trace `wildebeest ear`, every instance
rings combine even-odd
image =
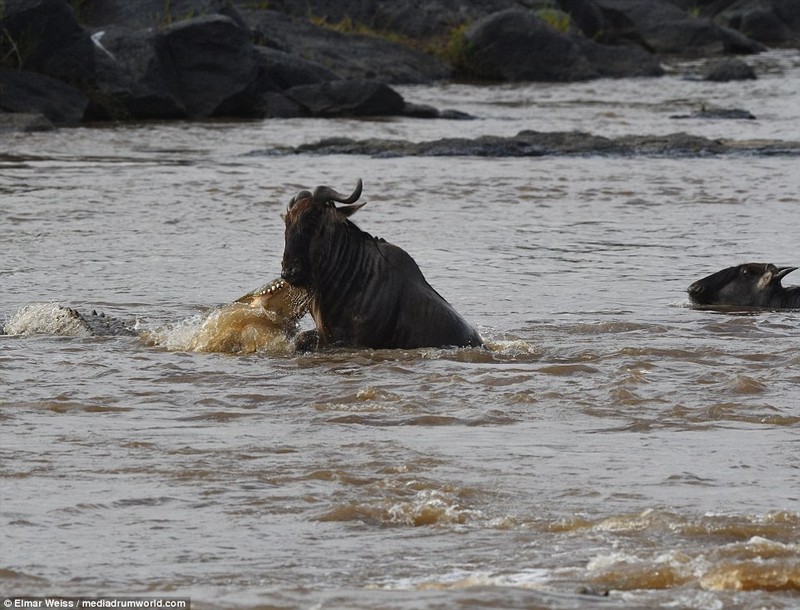
[[[308,190],[302,190],[292,197],[287,206],[287,211],[291,210],[297,202],[303,199],[310,198],[313,196]]]

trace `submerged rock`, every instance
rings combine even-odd
[[[800,155],[800,142],[771,141],[743,142],[710,139],[683,133],[655,136],[634,135],[611,138],[580,132],[540,132],[525,130],[513,136],[482,136],[475,138],[445,138],[429,141],[417,142],[389,139],[374,139],[330,138],[292,148],[262,151],[258,154],[347,154],[380,157],[413,156],[454,156],[513,157],[559,155],[605,155],[624,156],[653,155],[677,157],[735,154]]]
[[[752,67],[740,59],[736,58],[726,58],[713,63],[706,69],[703,79],[707,81],[724,82],[739,80],[755,80],[757,77]]]
[[[674,115],[669,118],[676,119],[712,119],[735,120],[753,120],[757,118],[747,110],[739,109],[707,109],[703,106],[700,110],[690,114],[682,115]]]

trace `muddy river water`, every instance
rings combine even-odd
[[[102,126],[0,137],[0,325],[28,311],[30,326],[0,337],[0,587],[3,595],[191,597],[193,608],[360,608],[364,609],[597,608],[787,609],[800,607],[800,311],[714,312],[689,308],[685,290],[693,280],[741,261],[800,266],[800,161],[796,155],[473,158],[274,154],[268,151],[333,135],[410,139],[579,130],[601,135],[691,133],[711,138],[800,140],[800,53],[784,51],[749,59],[761,74],[756,82],[715,84],[683,79],[688,63],[661,79],[553,85],[404,87],[407,100],[470,112],[474,121],[386,120],[282,120]],[[353,218],[359,226],[408,250],[433,286],[479,329],[490,349],[388,351],[342,350],[296,355],[282,341],[213,353],[193,349],[207,312],[278,276],[283,245],[282,210],[296,191],[323,183],[348,192],[361,176],[367,205]],[[66,331],[54,317],[55,304],[132,320],[141,336],[96,337]],[[704,105],[745,108],[757,117],[748,121],[672,119]]]

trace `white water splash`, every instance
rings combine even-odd
[[[74,311],[56,302],[48,303],[33,303],[19,309],[3,327],[3,332],[8,335],[28,336],[33,335],[49,335],[83,337],[88,337],[92,334],[87,326]]]

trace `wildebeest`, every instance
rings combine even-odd
[[[800,286],[782,287],[781,280],[789,273],[797,269],[797,267],[778,267],[773,264],[763,263],[749,263],[723,269],[691,284],[687,291],[692,304],[708,306],[725,306],[751,308],[800,308]]]
[[[310,297],[310,309],[316,328],[297,340],[300,349],[327,346],[348,346],[378,349],[462,346],[483,346],[482,338],[425,279],[416,262],[404,250],[358,228],[349,218],[366,203],[355,203],[363,192],[361,179],[348,197],[326,186],[317,186],[313,192],[302,190],[290,200],[285,215],[285,246],[282,263],[282,277],[292,285],[307,290]]]

